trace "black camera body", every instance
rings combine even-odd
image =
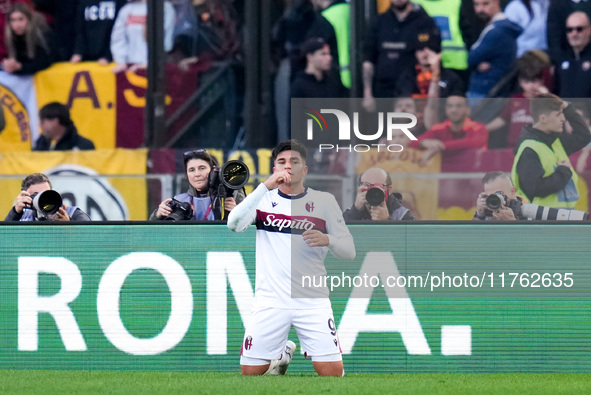
[[[490,218],[493,214],[493,210],[497,210],[503,206],[510,208],[513,212],[516,218],[521,217],[522,202],[518,199],[509,199],[507,195],[505,195],[500,191],[495,192],[495,193],[488,196],[485,203],[488,208],[485,211],[485,216]]]
[[[191,220],[193,217],[193,208],[189,202],[182,202],[177,200],[173,198],[172,200],[167,203],[167,204],[172,210],[171,214],[163,219],[173,221]]]
[[[62,205],[63,201],[61,195],[57,191],[51,190],[47,190],[42,192],[34,194],[30,196],[32,200],[32,204],[27,206],[29,208],[33,211],[34,218],[37,220],[46,220],[50,218],[53,214],[57,213]]]
[[[217,166],[211,169],[208,179],[208,188],[211,194],[221,198],[231,197],[234,191],[243,188],[248,182],[250,175],[249,170],[245,163],[239,160],[230,160],[221,167]]]

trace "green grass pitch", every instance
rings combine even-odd
[[[515,393],[546,394],[566,394],[591,393],[591,374],[460,374],[452,373],[430,374],[348,374],[343,378],[321,378],[311,374],[290,374],[280,377],[243,377],[236,373],[216,373],[212,372],[196,373],[71,371],[35,371],[27,370],[13,371],[5,370],[0,372],[0,394],[7,394],[217,394],[319,394],[323,393],[350,394],[414,393],[419,394],[510,394]]]

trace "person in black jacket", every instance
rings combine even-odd
[[[344,211],[343,216],[346,221],[364,220],[381,221],[411,220],[415,220],[409,209],[403,206],[401,203],[402,196],[397,193],[392,193],[392,182],[388,173],[383,169],[374,167],[368,169],[361,175],[355,203],[348,209]],[[367,197],[367,192],[372,189],[376,188],[377,195],[381,195],[377,190],[381,190],[382,202],[378,204],[371,199]]]
[[[55,37],[55,52],[54,61],[68,61],[73,54],[74,44],[76,37],[75,25],[74,21],[76,17],[76,11],[78,6],[79,0],[32,0],[34,5],[35,10],[50,17],[47,19]]]
[[[290,138],[290,87],[295,77],[304,67],[300,61],[300,46],[309,37],[322,37],[330,47],[333,67],[338,71],[338,53],[336,33],[330,22],[319,13],[315,11],[311,0],[294,0],[273,28],[272,43],[272,53],[278,64],[274,85],[274,96],[277,131],[277,140],[282,141]]]
[[[52,102],[41,108],[39,115],[43,133],[37,140],[35,144],[34,151],[43,151],[54,150],[58,151],[71,150],[91,150],[95,149],[94,142],[79,135],[77,129],[70,117],[70,112],[66,106],[58,102]]]
[[[78,5],[75,18],[75,41],[73,50],[73,54],[69,60],[72,63],[77,63],[81,61],[98,61],[99,64],[106,65],[112,61],[112,55],[110,49],[111,32],[117,15],[119,11],[127,2],[127,0],[113,0],[109,1],[101,0],[81,0]]]
[[[363,74],[363,106],[367,111],[372,112],[377,108],[375,98],[390,98],[395,96],[399,76],[405,72],[412,73],[416,63],[415,52],[416,48],[415,43],[424,40],[430,40],[440,44],[436,51],[440,51],[441,36],[438,26],[422,7],[407,0],[392,0],[391,8],[378,16],[370,25],[364,47]]]
[[[305,59],[305,70],[299,72],[291,86],[291,97],[296,98],[338,98],[347,96],[347,91],[342,84],[339,75],[335,72],[331,72],[332,57],[329,46],[324,39],[317,37],[309,39],[301,45],[302,59]]]
[[[44,19],[40,14],[34,11],[25,3],[15,3],[7,15],[7,23],[5,31],[5,40],[8,53],[8,57],[2,60],[0,65],[5,72],[10,73],[24,75],[30,75],[49,67],[52,63],[55,50],[53,36]]]

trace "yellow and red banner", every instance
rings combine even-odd
[[[17,76],[0,71],[0,101],[6,120],[6,126],[0,132],[0,152],[13,151],[30,151],[41,132],[38,117],[38,110],[46,104],[56,101],[67,105],[79,134],[93,141],[97,149],[128,148],[138,148],[144,145],[144,113],[146,102],[146,92],[148,84],[145,71],[113,73],[113,64],[104,66],[94,62],[83,62],[78,64],[57,63],[33,76]],[[166,114],[170,115],[190,97],[197,89],[199,72],[206,70],[210,67],[210,62],[202,62],[193,66],[188,70],[181,70],[174,64],[166,64]],[[170,128],[166,137],[171,138],[178,128]]]
[[[115,148],[116,130],[116,91],[115,76],[109,66],[103,66],[93,62],[84,62],[79,64],[57,63],[48,69],[35,74],[35,79],[34,83],[37,94],[37,99],[39,108],[48,103],[57,101],[70,107],[71,117],[77,127],[79,134],[93,141],[97,149],[106,148]]]

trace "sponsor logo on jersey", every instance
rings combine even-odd
[[[301,234],[307,230],[310,230],[314,229],[326,233],[326,221],[316,217],[300,216],[294,216],[272,213],[267,213],[259,210],[257,213],[256,225],[257,229],[272,232],[288,233]]]

